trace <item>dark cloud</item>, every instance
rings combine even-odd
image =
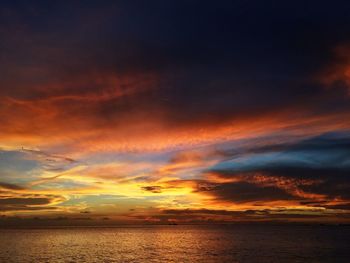
[[[265,215],[268,214],[268,210],[251,210],[237,211],[223,210],[197,209],[169,209],[167,210],[163,210],[162,212],[166,214],[174,215],[189,214],[196,215],[194,214],[209,215],[226,215],[233,216],[252,215],[257,214],[261,215]]]
[[[107,82],[87,80],[81,84],[80,77],[96,75],[100,80],[110,75],[123,76],[149,74],[155,74],[159,82],[152,85],[152,91],[138,93],[128,98],[128,103],[113,99],[96,104],[90,103],[90,111],[81,104],[74,106],[67,104],[72,112],[96,116],[100,118],[114,119],[131,111],[150,112],[162,109],[170,125],[197,120],[216,122],[246,115],[254,115],[291,107],[297,103],[313,112],[326,108],[330,111],[346,107],[347,100],[344,92],[333,89],[323,89],[320,84],[314,81],[314,74],[338,59],[332,54],[334,46],[349,40],[348,29],[350,21],[344,10],[348,10],[348,3],[340,1],[336,8],[317,2],[317,9],[310,3],[278,3],[274,1],[262,4],[258,2],[225,1],[213,6],[210,1],[171,2],[153,1],[147,5],[134,0],[133,3],[119,2],[112,4],[108,2],[76,4],[59,3],[50,8],[45,2],[32,5],[4,3],[3,7],[4,19],[11,28],[2,30],[5,52],[3,58],[7,63],[1,70],[5,72],[3,95],[28,99],[78,95],[100,94],[111,89]],[[60,83],[60,88],[39,88],[51,83]]]
[[[15,205],[45,205],[50,203],[50,199],[46,198],[8,198],[4,199],[0,199],[0,205],[10,205],[8,206]]]
[[[54,210],[58,208],[54,206],[50,206],[50,204],[56,199],[61,197],[57,196],[29,196],[23,195],[22,197],[0,196],[0,211],[21,211],[44,210]]]
[[[322,166],[331,165],[340,165],[347,162],[350,151],[350,138],[348,132],[330,132],[306,139],[288,142],[276,143],[269,141],[269,138],[265,139],[268,142],[264,142],[264,139],[259,139],[247,146],[238,147],[235,149],[229,149],[217,151],[217,154],[220,155],[228,160],[250,154],[265,154],[277,152],[284,154],[302,154],[309,153],[315,157],[317,162],[319,154],[325,154],[326,158],[322,160]]]
[[[162,187],[160,186],[145,186],[140,188],[142,189],[142,190],[154,193],[161,193],[162,191]]]
[[[272,144],[264,146],[259,146],[241,150],[241,152],[236,150],[223,152],[222,155],[226,158],[223,164],[219,164],[210,171],[220,178],[227,179],[236,179],[244,183],[223,183],[208,189],[219,199],[226,199],[234,201],[253,200],[264,200],[264,196],[268,197],[272,200],[285,200],[292,199],[299,200],[303,204],[328,208],[333,206],[319,200],[315,201],[310,200],[308,201],[302,199],[314,198],[310,194],[323,195],[325,200],[350,200],[350,141],[348,135],[333,133],[319,136],[295,143],[279,144]],[[247,159],[243,163],[237,162],[242,156]]]
[[[303,210],[293,209],[274,209],[276,210],[268,209],[257,210],[252,209],[237,211],[227,210],[195,209],[169,209],[165,210],[162,210],[160,214],[150,217],[164,223],[174,222],[185,223],[196,223],[219,222],[289,222],[295,220],[311,220],[315,221],[334,217],[334,214],[324,214],[321,209],[314,209],[307,212]],[[142,218],[144,217],[140,216],[138,217]]]
[[[214,195],[218,200],[235,202],[236,203],[250,202],[259,201],[265,201],[288,200],[298,199],[283,190],[276,187],[268,186],[261,186],[254,184],[243,182],[238,183],[222,183],[217,185],[213,187],[209,190],[210,194]]]
[[[329,209],[333,209],[346,210],[350,211],[350,203],[346,203],[344,204],[328,205],[320,205],[320,207],[323,207]]]
[[[287,215],[293,216],[296,214],[292,214],[296,212],[302,213],[306,212],[304,210],[292,209],[277,209],[273,210],[269,209],[253,210],[252,209],[237,211],[227,210],[223,210],[217,209],[219,210],[203,209],[170,209],[161,211],[165,214],[174,215],[197,215],[195,214],[202,215],[219,215],[223,216],[244,217],[250,217],[259,216],[263,217],[275,214],[276,215],[284,215],[289,216]],[[317,213],[321,212],[321,209],[310,210],[312,216],[317,216],[316,212]],[[307,213],[303,216],[308,216]]]
[[[302,204],[314,207],[336,208],[337,205],[328,205],[325,201],[339,200],[350,201],[350,194],[349,171],[341,171],[334,169],[316,169],[288,167],[282,168],[260,169],[255,170],[251,173],[230,173],[218,174],[219,177],[226,178],[238,178],[244,181],[241,183],[222,183],[208,189],[203,189],[220,200],[228,200],[234,202],[280,200],[296,200]],[[259,177],[255,178],[254,173],[264,177],[262,181]],[[314,197],[311,195],[320,195],[325,196],[320,200],[321,197]],[[345,208],[342,204],[338,206]],[[247,181],[250,183],[243,182]]]
[[[15,184],[6,183],[4,182],[0,182],[0,188],[2,188],[8,190],[23,190],[24,188]]]

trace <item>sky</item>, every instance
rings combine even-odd
[[[194,1],[190,0],[164,1],[9,1],[3,0],[0,9],[0,225],[41,225],[126,224],[274,222],[350,223],[350,5],[348,1]]]

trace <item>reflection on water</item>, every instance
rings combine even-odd
[[[247,225],[243,226],[157,226],[106,228],[45,229],[9,230],[0,230],[0,262],[120,262],[221,262],[279,262],[350,262],[350,227],[322,226],[266,226]]]

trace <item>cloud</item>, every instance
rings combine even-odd
[[[21,151],[25,154],[24,158],[26,158],[40,162],[42,169],[46,170],[47,171],[51,171],[64,172],[68,167],[72,165],[76,165],[77,161],[69,157],[60,155],[50,154],[40,150],[28,149],[22,147]]]
[[[154,193],[161,193],[162,191],[162,187],[160,186],[144,186],[140,188],[143,189],[141,190],[148,191]]]
[[[204,209],[165,209],[167,210],[162,210],[157,214],[147,218],[148,217],[138,216],[138,217],[151,222],[170,223],[174,222],[181,223],[220,223],[227,222],[225,223],[244,222],[265,222],[292,222],[302,220],[309,220],[313,222],[332,219],[337,214],[328,213],[324,213],[322,209],[311,209],[307,211],[295,209],[259,209],[237,210]],[[345,217],[348,214],[344,214]]]
[[[0,182],[0,188],[7,190],[23,190],[24,188],[20,186],[13,184],[2,182]]]
[[[322,131],[341,121],[327,119],[329,116],[341,114],[343,119],[349,116],[348,102],[341,90],[325,89],[318,79],[318,74],[331,62],[339,60],[332,52],[334,45],[347,40],[346,18],[337,16],[331,23],[338,30],[327,30],[330,22],[324,23],[322,14],[313,9],[307,11],[315,17],[299,19],[305,16],[297,4],[290,7],[295,13],[284,12],[283,19],[267,5],[256,4],[251,7],[236,3],[221,3],[214,13],[208,4],[164,4],[156,1],[142,11],[137,11],[133,4],[120,3],[116,4],[96,3],[89,8],[76,5],[57,4],[53,9],[35,3],[36,16],[28,6],[20,9],[10,4],[5,4],[4,19],[5,25],[1,32],[6,52],[2,58],[5,66],[1,67],[4,77],[1,93],[0,121],[5,128],[1,130],[2,143],[8,146],[21,145],[30,148],[60,148],[78,155],[90,151],[157,151],[176,147],[195,146],[271,132],[295,125],[303,125],[308,122],[312,129],[320,130],[319,124],[310,124],[315,118],[323,118]],[[34,21],[44,21],[51,30],[43,30]],[[64,13],[66,19],[60,24],[54,23]],[[319,9],[331,13],[336,12],[318,4]],[[132,17],[114,14],[127,14],[131,12],[139,14]],[[174,15],[174,9],[182,13],[182,19]],[[248,21],[253,14],[259,23]],[[315,28],[314,20],[324,27]],[[293,46],[295,39],[304,39]],[[71,10],[70,16],[64,10]],[[316,46],[309,43],[323,43]]]
[[[28,211],[43,210],[41,211],[50,210],[54,210],[58,208],[54,206],[51,205],[57,203],[58,201],[62,201],[64,200],[60,197],[56,196],[30,196],[21,195],[23,196],[15,197],[10,197],[12,196],[4,197],[0,196],[0,211],[4,212],[19,211]]]
[[[328,209],[345,208],[349,198],[349,183],[350,161],[349,157],[350,147],[348,135],[333,133],[318,136],[297,142],[292,142],[251,146],[239,150],[227,150],[221,153],[223,160],[211,168],[206,170],[203,175],[207,182],[203,187],[198,186],[197,191],[205,193],[217,200],[230,201],[234,203],[247,202],[263,203],[270,201],[292,201],[290,205],[298,204],[313,207],[322,207]]]
[[[275,207],[282,206],[294,214],[285,217],[309,217],[303,210],[316,209],[311,217],[323,210],[325,214],[336,210],[340,215],[349,202],[350,130],[349,81],[349,19],[346,0],[331,6],[325,3],[265,2],[224,1],[214,5],[208,1],[157,1],[145,4],[141,1],[98,2],[74,3],[58,2],[48,6],[41,3],[20,4],[5,1],[0,9],[0,35],[3,51],[0,55],[1,88],[0,93],[0,190],[1,209],[15,213],[19,211],[59,209],[71,212],[97,208],[114,213],[116,206],[148,210],[141,217],[167,218],[165,210],[190,209],[176,214],[183,219],[191,213],[195,220],[210,219],[208,215],[247,217],[278,217]],[[101,197],[102,193],[119,197],[110,201]],[[125,205],[127,198],[135,198],[137,204]],[[255,211],[254,207],[259,205],[268,210]],[[145,209],[148,205],[156,208],[152,211]],[[235,208],[247,212],[232,212]]]
[[[50,203],[50,200],[46,198],[6,198],[4,199],[0,199],[0,205],[45,205]]]
[[[261,186],[244,182],[239,182],[237,183],[225,183],[217,185],[213,187],[209,190],[210,194],[214,195],[218,200],[229,201],[238,203],[247,202],[273,201],[276,200],[280,201],[298,199],[277,187],[269,186]]]

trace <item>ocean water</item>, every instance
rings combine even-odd
[[[143,262],[151,263],[158,262],[233,262],[242,262],[255,263],[274,262],[278,263],[299,262],[307,263],[316,262],[350,262],[350,227],[346,226],[286,226],[254,225],[236,225],[232,226],[153,226],[102,228],[70,228],[48,229],[0,229],[0,262],[10,263],[45,262]]]

